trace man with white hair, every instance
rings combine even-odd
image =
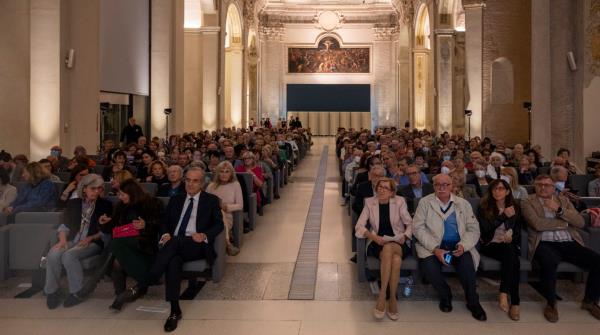
[[[160,184],[157,194],[158,197],[171,197],[180,194],[185,194],[185,186],[182,181],[183,175],[183,170],[181,166],[177,165],[171,165],[167,170],[167,176],[170,183],[161,185]]]

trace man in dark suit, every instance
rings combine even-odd
[[[376,183],[380,179],[385,177],[385,170],[382,165],[377,164],[372,166],[369,172],[369,180],[359,184],[356,189],[354,203],[352,204],[352,208],[354,212],[359,217],[364,207],[364,199],[375,195],[374,190]]]
[[[161,237],[159,243],[159,250],[154,264],[151,269],[148,283],[156,282],[165,273],[166,300],[171,303],[171,312],[164,325],[164,330],[168,332],[175,330],[178,322],[182,316],[182,312],[179,303],[181,275],[184,262],[199,260],[205,259],[211,266],[216,256],[214,249],[215,238],[223,231],[224,226],[218,197],[202,191],[205,175],[204,170],[197,167],[191,167],[186,171],[185,182],[186,195],[174,195],[169,201],[166,211],[166,216],[162,222],[160,229]],[[147,284],[137,290],[143,293],[147,290]],[[141,294],[134,289],[132,293],[135,296]]]
[[[419,166],[413,164],[407,167],[406,174],[409,179],[409,185],[403,186],[399,188],[397,194],[405,198],[410,213],[413,214],[416,208],[415,203],[415,199],[419,199],[434,192],[433,186],[429,183],[423,183]]]

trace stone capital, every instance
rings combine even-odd
[[[467,9],[470,8],[476,8],[485,7],[485,4],[486,0],[463,0],[462,2],[463,8]]]
[[[375,27],[373,28],[374,34],[374,39],[377,41],[389,41],[393,40],[397,37],[398,33],[398,31],[397,27]]]
[[[285,28],[281,25],[277,25],[271,26],[261,25],[259,28],[259,32],[261,37],[266,40],[277,41],[282,41],[285,34]]]

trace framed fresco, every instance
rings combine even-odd
[[[358,48],[341,48],[338,40],[333,37],[328,36],[321,39],[316,48],[312,47],[292,47],[288,48],[288,73],[292,74],[309,73],[370,73],[370,48],[366,47]]]

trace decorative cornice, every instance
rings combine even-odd
[[[468,8],[472,8],[485,7],[486,5],[486,0],[462,0],[462,2],[463,8],[467,9]]]
[[[375,27],[373,28],[375,41],[388,41],[393,40],[397,37],[398,33],[398,31],[397,26],[393,26],[389,27]]]

